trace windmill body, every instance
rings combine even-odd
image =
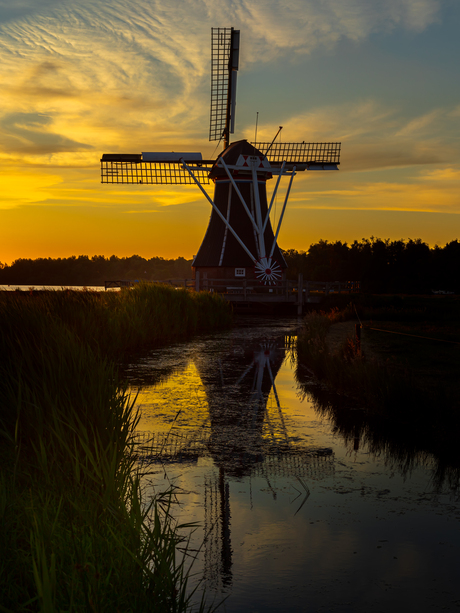
[[[294,177],[298,172],[308,170],[337,170],[340,162],[340,143],[291,143],[275,142],[253,143],[243,140],[230,144],[229,135],[234,132],[236,99],[236,79],[239,61],[240,32],[231,28],[213,28],[211,51],[211,113],[209,139],[223,141],[224,149],[216,160],[203,160],[201,153],[181,153],[103,154],[101,161],[101,183],[162,184],[196,184],[212,207],[208,228],[192,265],[200,288],[199,280],[224,280],[223,290],[226,281],[248,279],[265,286],[279,285],[282,281],[287,267],[277,241]],[[282,178],[289,180],[277,227],[272,228],[270,216]],[[267,196],[267,181],[276,178],[269,203]],[[214,182],[214,196],[212,199],[203,186]]]
[[[271,166],[262,153],[244,139],[233,143],[220,155],[209,176],[215,182],[214,203],[206,234],[192,265],[195,270],[200,272],[202,278],[219,279],[247,278],[252,279],[259,277],[268,281],[280,279],[287,266],[276,242],[268,214],[266,183],[272,177]],[[267,274],[268,266],[262,267],[262,263],[273,250],[271,271]],[[251,162],[255,163],[255,187]],[[228,172],[222,166],[221,160],[225,162]]]

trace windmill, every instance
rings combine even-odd
[[[209,141],[223,141],[224,149],[215,160],[203,160],[201,153],[177,153],[147,152],[140,154],[103,154],[101,161],[101,183],[154,184],[196,184],[212,207],[207,231],[192,265],[198,279],[220,279],[229,282],[233,279],[250,279],[266,286],[277,285],[282,279],[287,266],[277,242],[294,177],[297,172],[308,170],[338,170],[341,144],[336,142],[320,143],[292,143],[274,142],[249,142],[245,139],[230,144],[229,136],[235,132],[236,84],[239,61],[240,31],[232,28],[211,28],[211,107]],[[270,218],[282,178],[289,179],[284,200],[275,233],[272,227]],[[278,177],[268,203],[266,182],[274,177]],[[203,186],[211,183],[215,185],[212,199]]]

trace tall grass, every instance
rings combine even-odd
[[[150,504],[142,498],[133,452],[135,428],[139,418],[132,400],[117,377],[115,361],[123,352],[228,323],[229,317],[227,306],[211,296],[190,294],[168,288],[143,286],[118,293],[60,292],[0,295],[0,568],[0,611],[185,611],[191,608],[186,566],[175,559],[180,530],[173,522],[168,494]]]
[[[202,292],[197,293],[164,285],[141,283],[130,289],[123,289],[117,292],[75,291],[71,290],[51,291],[5,292],[0,298],[3,312],[7,312],[17,332],[27,322],[33,323],[45,316],[60,320],[82,340],[105,355],[113,356],[131,350],[166,342],[202,331],[214,329],[231,324],[231,311],[229,305],[219,295]]]
[[[433,480],[438,488],[446,482],[452,487],[460,488],[460,461],[458,452],[457,435],[460,425],[460,413],[458,409],[458,390],[456,398],[452,398],[449,388],[442,379],[435,386],[418,375],[417,370],[410,367],[410,363],[403,367],[400,363],[366,355],[357,344],[355,338],[347,337],[335,350],[328,347],[327,336],[331,325],[343,318],[343,312],[335,311],[329,313],[312,313],[307,315],[304,326],[297,340],[297,367],[296,376],[301,390],[312,398],[319,413],[329,416],[333,421],[337,430],[352,444],[360,439],[367,443],[371,452],[388,454],[403,470],[410,470],[418,462],[435,457]]]
[[[344,311],[333,310],[329,313],[311,313],[306,316],[303,328],[298,336],[297,347],[298,362],[309,368],[318,380],[339,394],[345,394],[358,400],[367,410],[383,414],[396,414],[403,410],[405,414],[412,414],[413,408],[417,407],[417,412],[428,403],[425,392],[408,369],[397,370],[385,362],[365,355],[354,337],[346,337],[338,348],[331,350],[327,343],[327,334],[331,325],[350,318],[350,308]]]

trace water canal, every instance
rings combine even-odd
[[[174,485],[177,502],[173,509],[180,523],[197,522],[188,547],[196,553],[193,572],[203,578],[208,600],[227,598],[219,610],[234,613],[323,611],[352,612],[457,610],[460,606],[458,579],[460,552],[460,503],[455,486],[434,482],[435,458],[425,455],[395,453],[389,444],[377,446],[337,425],[333,412],[320,411],[313,397],[299,385],[290,340],[298,324],[296,320],[243,320],[235,329],[153,351],[130,364],[125,373],[133,390],[137,391],[141,415],[139,433],[144,442],[142,466],[146,492],[160,492]]]

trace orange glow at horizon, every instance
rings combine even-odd
[[[64,257],[75,255],[190,257],[197,253],[207,228],[211,207],[196,186],[101,185],[99,163],[102,153],[140,153],[144,151],[200,151],[205,159],[215,158],[223,144],[207,141],[209,121],[210,28],[222,17],[220,3],[197,2],[192,15],[179,0],[174,12],[164,0],[154,4],[138,0],[135,13],[129,3],[116,3],[116,23],[112,2],[80,0],[77,7],[36,0],[32,11],[27,2],[0,16],[0,59],[2,63],[2,107],[0,111],[0,262],[9,264],[17,258]],[[366,11],[348,11],[346,0],[335,10],[309,0],[284,12],[270,0],[264,8],[243,1],[240,8],[227,6],[232,25],[241,32],[236,131],[231,140],[254,139],[254,115],[260,111],[257,140],[271,142],[282,123],[282,142],[342,142],[340,172],[299,172],[294,181],[278,243],[284,249],[306,250],[319,239],[350,242],[373,236],[395,240],[419,237],[433,247],[460,238],[460,82],[452,78],[456,64],[448,42],[454,17],[460,19],[460,9],[451,7],[450,13],[434,0],[427,0],[415,11],[406,10],[406,2],[352,0]],[[283,206],[283,186],[273,209],[274,226]]]

